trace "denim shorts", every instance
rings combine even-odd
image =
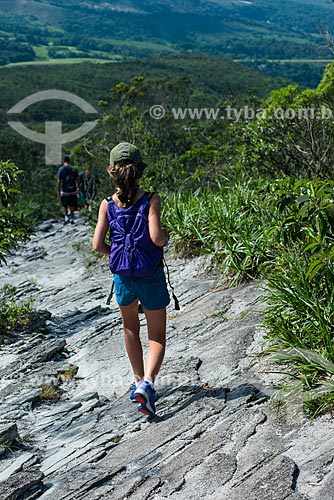
[[[158,267],[150,276],[142,278],[135,278],[122,276],[118,274],[114,274],[114,287],[117,303],[121,306],[129,306],[134,300],[138,299],[142,305],[144,309],[151,310],[158,310],[167,306],[170,302],[170,298],[168,293],[165,275],[162,267]]]

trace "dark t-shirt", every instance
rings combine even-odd
[[[61,182],[61,190],[66,193],[69,193],[77,191],[76,179],[78,178],[78,172],[70,165],[65,165],[61,167],[60,166],[58,173],[58,178]]]

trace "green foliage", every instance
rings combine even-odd
[[[9,161],[5,162],[0,162],[0,265],[6,261],[6,257],[11,251],[13,249],[17,248],[21,242],[26,240],[28,235],[28,226],[24,219],[16,211],[14,207],[15,202],[19,193],[17,188],[18,178],[22,171],[17,168],[12,162]]]
[[[283,244],[285,249],[292,245],[292,249],[297,243],[302,253],[308,260],[308,267],[306,271],[306,277],[310,280],[314,279],[320,280],[326,278],[327,272],[332,273],[333,269],[334,247],[334,203],[333,194],[334,182],[315,179],[311,181],[303,180],[297,181],[287,178],[276,185],[274,205],[278,208],[281,220],[272,230],[276,235],[277,239]]]
[[[304,88],[315,88],[321,80],[326,66],[330,61],[332,57],[328,57],[327,61],[319,60],[321,61],[307,59],[303,60],[299,59],[285,60],[273,60],[259,59],[257,54],[255,57],[246,62],[247,66],[257,70],[273,78],[281,80],[281,86],[285,85],[295,83]]]
[[[273,337],[281,347],[289,346],[320,349],[331,356],[333,355],[332,327],[334,318],[334,302],[332,294],[332,289],[327,281],[323,280],[315,283],[308,279],[305,267],[305,259],[298,254],[293,256],[284,256],[276,264],[268,279],[268,292],[267,301],[270,306],[267,311],[265,324],[269,327],[269,337]]]
[[[264,179],[247,181],[241,176],[233,180],[226,178],[224,184],[217,184],[215,190],[202,189],[166,196],[163,214],[164,222],[171,232],[176,251],[181,255],[209,255],[212,263],[219,267],[230,284],[259,277],[265,278],[267,285],[265,321],[267,346],[266,353],[272,361],[282,363],[287,374],[282,383],[283,399],[287,402],[296,401],[301,403],[307,413],[313,416],[332,409],[334,401],[334,347],[333,343],[334,301],[333,291],[334,287],[334,216],[333,181],[284,178],[273,182]]]
[[[254,181],[247,181],[243,178],[223,184],[213,192],[207,189],[200,189],[194,193],[181,193],[167,198],[164,205],[163,218],[165,223],[172,233],[176,251],[180,255],[192,255],[207,254],[211,256],[213,263],[219,267],[224,275],[229,277],[230,284],[240,283],[242,281],[259,277],[263,263],[270,258],[270,248],[266,228],[269,229],[272,218],[268,205],[264,180]]]
[[[18,180],[18,176],[23,172],[18,170],[14,164],[8,161],[1,163],[0,178],[0,202],[1,206],[7,208],[14,199],[15,195],[19,193],[18,189],[14,186],[16,185]]]
[[[116,444],[117,444],[121,441],[122,437],[123,436],[115,436],[111,438],[111,441]]]
[[[59,371],[59,375],[61,379],[63,382],[67,382],[73,380],[75,377],[78,371],[78,367],[76,366],[71,366],[71,367],[60,372]]]
[[[271,361],[285,365],[288,374],[281,382],[281,390],[275,394],[274,399],[284,405],[294,406],[299,413],[303,409],[306,414],[312,418],[324,413],[333,411],[334,405],[334,364],[323,356],[322,354],[310,349],[301,348],[297,347],[276,351],[268,357]]]
[[[0,329],[1,335],[7,335],[13,332],[17,332],[27,327],[29,323],[30,315],[33,310],[32,306],[33,302],[29,301],[22,305],[17,304],[13,298],[8,302],[2,303],[0,314]]]
[[[334,66],[329,66],[318,89],[301,91],[295,84],[276,91],[261,105],[257,95],[245,94],[245,81],[251,74],[243,75],[237,95],[232,99],[227,78],[222,85],[219,75],[224,67],[233,80],[235,65],[222,66],[197,56],[188,59],[168,58],[164,61],[141,64],[114,65],[109,71],[117,75],[110,79],[100,76],[108,70],[94,67],[82,77],[82,72],[74,70],[76,79],[88,82],[84,96],[78,86],[78,95],[100,104],[99,125],[86,137],[74,146],[72,153],[74,163],[83,170],[87,167],[100,178],[99,197],[110,193],[111,183],[106,171],[111,147],[122,139],[134,142],[139,146],[148,165],[143,182],[144,189],[160,191],[164,199],[163,221],[171,231],[177,252],[181,255],[209,255],[212,263],[221,270],[225,280],[232,284],[264,276],[268,284],[267,301],[269,305],[265,318],[267,328],[268,352],[287,367],[286,388],[293,379],[294,384],[289,393],[300,398],[311,412],[316,413],[330,408],[334,400],[331,365],[334,361],[332,326],[334,322],[333,211],[333,182],[328,180],[334,158],[333,122],[320,114],[324,105],[334,114]],[[56,170],[44,166],[34,148],[29,149],[25,144],[17,148],[9,135],[8,149],[19,155],[27,196],[17,204],[17,169],[11,162],[3,163],[0,193],[0,200],[11,234],[15,231],[20,212],[29,212],[31,218],[35,217],[39,207],[46,206],[42,215],[51,215],[57,210],[54,189]],[[230,124],[225,120],[175,120],[170,111],[170,107],[186,107],[203,102],[203,97],[222,108],[227,102],[239,108],[245,104],[266,110],[253,120]],[[300,118],[274,117],[275,110],[299,112],[307,108],[315,109],[315,114]],[[149,107],[158,103],[168,110],[163,120],[155,120],[149,116]],[[9,310],[6,316],[15,318],[20,314],[13,302],[7,301]],[[57,75],[46,68],[46,79],[53,77],[56,89]],[[0,151],[6,152],[5,135],[0,140]],[[35,124],[39,111],[34,110],[29,117]],[[105,86],[93,90],[97,77]],[[70,111],[67,127],[76,123]],[[15,73],[21,77],[33,74],[28,71]],[[88,217],[95,221],[96,206]],[[290,174],[293,178],[272,180]],[[64,79],[64,70],[60,70],[58,77]],[[7,243],[18,242],[16,236]],[[88,252],[88,267],[92,261]],[[72,73],[67,81],[71,84]]]
[[[59,387],[53,384],[42,384],[41,387],[41,391],[39,397],[41,401],[54,401],[59,399],[60,397],[60,391]]]
[[[75,156],[81,165],[90,162],[93,157],[98,165],[105,167],[96,170],[103,186],[111,183],[105,168],[109,162],[108,153],[113,145],[118,143],[120,139],[134,143],[141,149],[144,158],[148,165],[145,175],[145,188],[167,192],[193,186],[195,182],[208,181],[215,176],[211,174],[216,168],[209,168],[223,154],[216,145],[203,145],[192,147],[193,142],[201,131],[201,124],[190,127],[188,121],[176,121],[171,112],[167,112],[163,120],[155,120],[148,114],[153,101],[165,106],[167,110],[171,103],[175,106],[188,103],[191,91],[189,79],[184,77],[173,80],[152,80],[139,75],[132,78],[129,83],[121,82],[115,85],[109,94],[108,99],[101,103],[101,110],[102,116],[99,127],[95,129],[89,137],[84,138],[81,144],[75,148]],[[204,165],[202,166],[196,162],[201,153]]]
[[[11,339],[15,338],[17,334],[34,329],[35,332],[42,328],[40,320],[43,315],[43,311],[36,310],[34,307],[34,300],[30,299],[22,302],[17,300],[15,296],[16,292],[16,288],[7,284],[0,289],[0,340],[1,342],[7,338]]]
[[[34,315],[33,301],[30,300],[22,304],[18,304],[12,294],[12,291],[5,288],[2,292],[0,312],[0,339],[3,340],[7,337],[10,337],[14,334],[26,329],[30,323],[33,315]]]
[[[334,398],[333,372],[328,368],[334,365],[333,326],[334,322],[334,299],[333,295],[334,279],[333,253],[334,232],[334,215],[333,182],[315,179],[314,181],[285,179],[276,185],[272,207],[278,211],[279,219],[270,231],[278,246],[274,265],[268,273],[268,293],[265,301],[269,304],[265,317],[265,324],[267,328],[268,352],[273,352],[272,358],[289,366],[287,379],[293,382],[293,396],[299,391],[299,396],[310,412],[316,413],[332,407]],[[291,383],[282,388],[290,392]]]
[[[234,158],[239,159],[243,165],[259,172],[279,177],[285,175],[297,177],[315,177],[330,178],[332,174],[332,165],[334,161],[334,124],[333,120],[334,112],[334,69],[333,65],[329,65],[317,89],[301,91],[295,84],[272,92],[271,96],[265,102],[262,110],[254,121],[239,124],[234,127],[240,138],[237,144]]]
[[[30,44],[25,43],[21,43],[15,40],[9,40],[0,35],[0,54],[1,52],[0,61],[1,66],[5,65],[9,63],[13,63],[31,61],[35,59],[35,54],[33,49]]]
[[[233,143],[228,131],[228,124],[226,120],[194,119],[189,116],[179,119],[175,118],[172,109],[183,109],[200,99],[194,90],[199,90],[187,76],[177,77],[173,80],[164,78],[157,79],[136,75],[129,80],[117,83],[111,90],[106,99],[100,101],[100,124],[73,149],[75,161],[82,165],[90,165],[94,159],[93,171],[99,176],[105,194],[107,186],[111,184],[105,168],[109,162],[108,154],[112,146],[121,140],[125,140],[134,143],[139,147],[148,166],[145,172],[144,188],[165,193],[176,191],[193,190],[194,186],[214,187],[232,169],[227,163]],[[153,103],[158,103],[165,108],[165,115],[160,121],[149,115]],[[232,100],[241,107],[242,103],[258,101],[260,97],[241,93]],[[192,69],[196,59],[203,65],[203,71],[211,69],[207,61],[197,57],[186,59]],[[227,105],[228,95],[222,95],[219,102],[222,109]],[[229,75],[233,74],[233,65],[228,64]],[[173,59],[175,63],[182,62],[177,59]],[[212,102],[217,105],[217,101]]]

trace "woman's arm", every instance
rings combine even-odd
[[[92,245],[93,250],[109,256],[110,252],[111,246],[105,243],[105,239],[109,226],[107,216],[107,210],[108,204],[107,200],[103,200],[100,206],[98,220],[95,230]]]
[[[165,246],[168,239],[168,234],[166,229],[162,229],[160,220],[161,214],[161,200],[159,195],[154,194],[150,200],[150,204],[148,216],[148,224],[150,237],[152,241],[155,245],[160,247]]]

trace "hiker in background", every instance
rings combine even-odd
[[[100,183],[100,182],[97,176],[91,172],[89,168],[82,172],[79,173],[80,189],[80,196],[82,200],[81,206],[83,204],[87,210],[92,211],[92,205],[97,195],[97,187]]]
[[[114,285],[116,298],[122,317],[126,348],[133,371],[135,383],[129,398],[138,402],[138,411],[149,416],[154,416],[156,412],[154,382],[164,358],[166,337],[166,307],[170,302],[163,266],[163,248],[168,242],[167,230],[162,229],[160,220],[161,206],[160,198],[157,194],[144,192],[139,186],[139,181],[146,166],[143,162],[139,151],[133,144],[121,143],[111,150],[109,171],[117,190],[113,196],[102,201],[93,240],[93,249],[110,256],[110,268],[114,275]],[[140,324],[138,314],[138,299],[142,304],[147,321],[149,345],[144,364],[142,345],[140,339]],[[111,245],[104,242],[109,229]]]
[[[77,195],[80,191],[78,172],[74,170],[70,162],[70,157],[67,155],[64,156],[63,165],[59,169],[58,173],[57,190],[58,197],[60,198],[61,206],[63,207],[64,217],[64,222],[74,224],[74,211],[77,206]]]

